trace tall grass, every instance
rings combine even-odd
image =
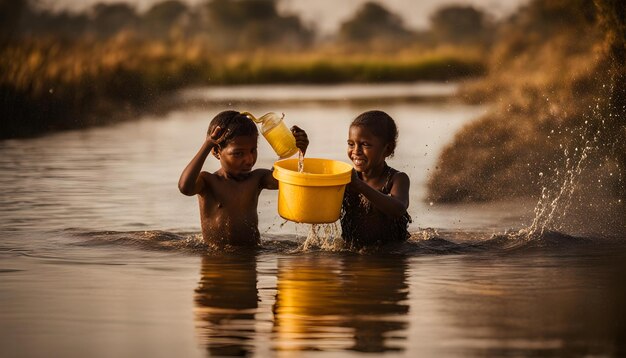
[[[421,80],[440,81],[480,75],[484,72],[483,60],[478,52],[450,48],[429,51],[410,49],[391,54],[387,52],[359,53],[330,48],[298,52],[265,51],[228,53],[221,53],[199,41],[140,41],[128,32],[103,42],[86,39],[66,43],[55,38],[28,38],[0,49],[0,114],[3,118],[0,138],[27,136],[51,130],[97,125],[122,116],[109,114],[149,106],[164,93],[187,86],[275,83],[316,83],[417,81]]]
[[[205,68],[199,55],[194,56],[193,52],[172,53],[161,45],[148,45],[140,46],[122,38],[102,44],[88,41],[77,43],[63,43],[51,38],[26,40],[3,48],[0,58],[0,112],[6,120],[2,122],[2,137],[16,137],[30,135],[52,130],[93,125],[98,123],[98,115],[107,114],[113,110],[144,104],[165,91],[180,87],[190,78],[197,78]]]

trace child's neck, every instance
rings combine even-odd
[[[218,171],[219,175],[226,180],[241,181],[245,180],[246,179],[251,176],[251,172],[237,175],[231,174],[233,173],[228,173],[227,171],[222,168],[221,167]]]
[[[361,172],[361,176],[364,181],[366,181],[375,180],[380,178],[386,174],[388,166],[384,160],[383,163],[380,165],[373,168],[367,172]]]

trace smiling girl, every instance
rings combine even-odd
[[[410,179],[406,174],[388,166],[385,159],[393,156],[397,141],[398,131],[394,120],[384,111],[369,111],[361,114],[352,122],[349,129],[347,154],[354,164],[354,169],[351,183],[347,187],[343,199],[341,219],[342,237],[352,247],[362,247],[406,240],[409,236],[408,227],[411,218],[408,213]]]

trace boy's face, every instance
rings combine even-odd
[[[219,158],[223,170],[230,176],[236,178],[244,176],[250,173],[257,159],[257,135],[246,135],[244,136],[237,136],[230,140],[226,146],[218,150]]]

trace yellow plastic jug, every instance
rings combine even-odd
[[[332,223],[339,219],[345,186],[351,181],[352,166],[344,162],[329,159],[311,158],[304,158],[304,166],[305,172],[298,172],[298,158],[280,160],[274,163],[273,177],[279,181],[278,208],[279,215],[288,220],[300,223]]]
[[[280,116],[274,112],[270,112],[257,119],[255,116],[248,112],[242,112],[243,115],[247,116],[255,122],[261,125],[261,132],[276,153],[281,159],[290,157],[297,153],[298,149],[296,146],[295,138],[292,133],[287,127],[283,121],[284,115]]]

